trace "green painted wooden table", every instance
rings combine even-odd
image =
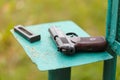
[[[33,62],[37,65],[38,69],[42,71],[47,70],[48,70],[49,75],[49,79],[47,80],[70,80],[71,67],[75,66],[79,66],[81,65],[95,62],[100,61],[111,59],[113,58],[109,53],[105,51],[106,52],[80,52],[76,54],[71,56],[67,56],[57,51],[57,49],[56,45],[53,41],[48,31],[48,28],[52,26],[56,26],[60,28],[60,29],[66,33],[69,32],[74,32],[80,36],[81,37],[87,37],[89,36],[86,32],[73,22],[71,21],[61,21],[63,22],[58,22],[42,24],[29,26],[25,27],[27,29],[31,31],[36,34],[40,34],[41,36],[41,40],[37,42],[33,43],[31,43],[26,40],[18,34],[11,30],[14,36],[21,45],[25,51],[28,56],[29,56],[32,61]]]

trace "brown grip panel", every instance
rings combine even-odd
[[[107,43],[104,37],[81,37],[77,38],[78,39],[74,42],[75,44],[75,46],[76,52],[81,51],[96,51],[96,52],[100,51],[104,51],[106,49]],[[74,40],[75,40],[75,39],[74,38]]]

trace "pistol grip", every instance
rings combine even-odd
[[[79,38],[75,38],[77,39],[75,43],[75,48],[77,52],[80,51],[97,51],[95,52],[100,51],[104,51],[106,49],[107,43],[104,37],[77,37]],[[75,40],[75,39],[74,38],[74,40]]]

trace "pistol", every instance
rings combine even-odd
[[[107,44],[107,43],[104,37],[100,36],[96,37],[78,37],[76,33],[68,33],[66,34],[57,27],[53,26],[54,27],[50,27],[48,30],[51,35],[52,39],[53,39],[57,46],[58,50],[59,51],[67,55],[69,55],[73,54],[77,52],[83,51],[92,52],[96,52],[105,51]]]

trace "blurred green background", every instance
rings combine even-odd
[[[86,31],[91,35],[94,36],[104,35],[105,37],[105,30],[107,6],[108,5],[107,0],[0,0],[0,80],[47,80],[48,76],[47,71],[43,72],[39,71],[36,66],[36,65],[32,63],[32,62],[25,53],[21,47],[18,43],[14,38],[10,32],[10,28],[11,29],[16,25],[21,24],[26,26],[30,25],[46,23],[59,21],[70,20],[74,21],[75,23],[79,25]],[[102,80],[102,76],[103,62],[96,62],[98,63],[94,63],[81,66],[75,67],[72,68],[72,77],[71,75],[72,80]],[[120,68],[120,61],[118,57],[117,68],[117,80],[120,80],[120,71],[119,66]]]

